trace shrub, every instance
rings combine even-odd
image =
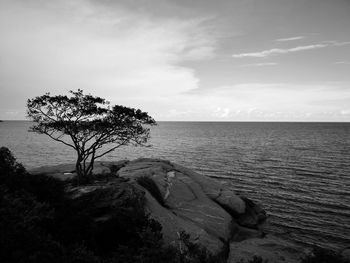
[[[48,202],[54,204],[60,203],[64,198],[64,183],[57,179],[43,175],[32,175],[28,173],[22,165],[18,163],[8,148],[4,147],[0,147],[0,183],[5,186],[10,192],[23,191],[34,195],[39,202]]]
[[[250,263],[268,263],[268,260],[262,260],[264,259],[260,256],[258,256],[254,255],[252,259],[247,262]]]
[[[147,215],[143,207],[143,195],[133,196],[119,207],[112,206],[110,217],[105,220],[96,220],[96,208],[88,197],[84,200],[66,198],[64,194],[64,184],[58,180],[42,175],[31,175],[26,172],[22,165],[18,164],[9,150],[3,147],[0,152],[0,262],[12,263],[38,263],[42,262],[63,263],[153,263],[205,263],[220,262],[204,248],[190,242],[188,235],[182,235],[183,241],[189,249],[183,255],[177,248],[164,245],[161,232],[161,225]],[[161,196],[158,188],[152,179],[141,179],[153,195],[158,189],[158,195]],[[94,192],[94,194],[107,194]]]
[[[307,256],[302,259],[301,263],[350,263],[350,261],[343,258],[341,254],[330,250],[319,248],[314,248],[313,253]]]
[[[63,254],[63,247],[51,237],[45,228],[54,217],[54,209],[49,203],[56,203],[58,195],[57,190],[55,181],[39,176],[29,175],[21,164],[17,163],[11,152],[6,147],[1,147],[0,150],[0,245],[0,262],[61,262]]]
[[[24,168],[21,164],[17,163],[15,157],[14,157],[9,149],[5,147],[1,147],[0,150],[0,175],[17,174],[21,174],[25,173],[25,169]]]
[[[184,249],[180,255],[180,262],[197,263],[203,263],[201,262],[210,263],[215,263],[226,262],[224,255],[218,254],[220,255],[214,255],[204,247],[198,244],[196,244],[190,241],[190,235],[182,231],[179,235],[179,241],[183,243],[186,247],[186,249]]]

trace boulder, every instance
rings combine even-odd
[[[63,180],[71,179],[76,176],[75,168],[75,164],[70,163],[68,164],[62,164],[51,166],[42,166],[37,168],[33,168],[28,170],[31,174],[43,174],[54,177],[58,179]],[[120,161],[110,162],[105,162],[101,161],[95,162],[93,172],[95,175],[112,174],[116,174],[120,168],[124,167],[128,162],[128,160],[122,160]]]
[[[124,167],[119,170],[118,175],[122,178],[127,178],[133,180],[137,183],[137,177],[146,176],[152,178],[156,183],[165,200],[166,207],[162,206],[158,202],[146,189],[146,207],[149,211],[151,216],[162,224],[164,238],[170,243],[174,244],[178,242],[179,234],[183,231],[190,235],[190,240],[204,246],[213,253],[218,253],[222,251],[225,244],[230,240],[231,234],[231,225],[232,217],[221,206],[206,195],[201,186],[197,181],[182,170],[176,169],[170,162],[148,159],[141,159],[129,163]]]
[[[237,195],[228,184],[224,184],[217,180],[197,173],[189,169],[165,160],[151,159],[140,159],[132,161],[108,162],[95,162],[94,174],[110,174],[109,179],[104,181],[98,180],[88,185],[70,188],[69,192],[72,197],[87,203],[95,216],[96,221],[107,220],[113,214],[113,210],[121,206],[126,206],[136,196],[143,196],[143,206],[150,215],[162,225],[163,239],[169,244],[178,245],[180,241],[180,234],[184,232],[190,235],[190,241],[206,248],[213,253],[217,254],[227,249],[230,240],[241,241],[247,238],[261,237],[263,233],[258,230],[266,215],[262,208],[247,198]],[[74,165],[57,165],[59,166],[43,167],[29,171],[33,173],[42,173],[64,179],[68,176],[75,176]],[[161,196],[156,197],[154,192],[146,186],[141,186],[138,182],[139,177],[146,177],[151,178],[159,190]]]
[[[299,263],[301,258],[304,253],[302,248],[292,243],[273,236],[268,235],[263,238],[253,238],[244,240],[240,242],[232,242],[230,245],[230,252],[229,257],[227,261],[229,263],[247,263],[252,260],[254,256],[262,258],[263,262],[274,263]]]
[[[237,215],[236,220],[238,224],[245,227],[258,229],[261,224],[266,220],[267,216],[265,210],[263,210],[261,206],[249,199],[245,197],[241,197],[244,201],[246,206],[245,213]]]
[[[204,246],[213,253],[217,253],[223,250],[233,236],[240,232],[239,237],[245,236],[254,237],[263,235],[260,231],[249,231],[245,228],[240,228],[239,223],[235,223],[235,218],[240,219],[244,225],[257,227],[262,220],[262,216],[255,213],[264,211],[258,208],[251,200],[243,199],[235,193],[232,189],[216,180],[197,173],[187,168],[169,162],[156,159],[140,159],[130,162],[118,171],[118,176],[132,180],[137,184],[137,178],[144,176],[152,178],[156,183],[165,201],[166,207],[158,203],[146,189],[146,207],[150,212],[151,216],[162,224],[164,237],[169,243],[176,243],[180,232],[184,231],[190,235],[192,242],[198,243]]]
[[[341,256],[342,254],[343,259],[350,262],[350,247],[348,247],[346,248],[341,251]]]
[[[217,254],[223,251],[225,244],[217,235],[215,236],[212,235],[198,224],[190,220],[186,217],[182,217],[181,215],[162,206],[153,197],[150,193],[146,192],[146,200],[145,209],[149,212],[151,217],[160,223],[162,227],[163,238],[166,244],[169,244],[175,246],[179,246],[180,242],[180,235],[182,231],[190,235],[190,241],[199,244],[203,246],[213,253]]]
[[[203,192],[211,199],[219,204],[226,209],[232,214],[237,214],[237,215],[245,213],[246,206],[244,200],[237,195],[236,195],[234,191],[226,185],[214,179],[197,173],[192,170],[176,164],[174,164],[174,168],[180,172],[188,176],[198,183],[201,187]]]
[[[63,164],[51,166],[42,166],[37,168],[29,169],[28,172],[32,174],[44,174],[61,180],[65,180],[70,179],[76,176],[75,169],[75,165],[71,163],[72,164]]]

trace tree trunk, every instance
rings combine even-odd
[[[92,158],[88,167],[87,172],[88,176],[92,176],[93,166],[94,168],[94,161],[96,160],[93,159]]]
[[[77,179],[77,184],[80,185],[84,176],[84,172],[81,165],[82,159],[81,160],[81,156],[78,152],[78,157],[76,162],[76,166],[74,167],[76,167]]]
[[[75,171],[76,169],[77,179],[77,184],[80,185],[81,177],[81,173],[80,162],[78,159],[76,162]]]
[[[94,167],[95,156],[95,152],[96,150],[94,149],[91,155],[90,163],[89,164],[86,170],[86,172],[85,170],[87,176],[92,176],[93,167]]]

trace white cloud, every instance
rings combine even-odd
[[[318,49],[329,47],[342,46],[349,45],[350,43],[350,42],[349,42],[326,41],[318,44],[307,45],[303,46],[299,46],[292,48],[283,49],[279,48],[275,48],[267,50],[256,52],[235,54],[231,56],[234,58],[240,58],[253,57],[262,58],[274,55],[284,54],[297,52],[302,51]]]
[[[267,62],[265,63],[254,63],[241,65],[238,67],[258,67],[271,66],[275,66],[279,64],[275,62]]]
[[[219,118],[226,118],[230,116],[231,110],[232,109],[227,108],[223,108],[219,107],[217,108],[213,111],[212,117],[213,116]]]
[[[288,120],[292,121],[309,120],[323,120],[328,121],[330,120],[349,121],[349,115],[340,113],[350,109],[348,105],[349,100],[343,98],[350,98],[350,90],[343,87],[348,87],[349,83],[337,84],[312,83],[302,84],[280,82],[282,83],[241,83],[233,85],[222,86],[204,90],[204,89],[192,93],[193,99],[197,101],[196,105],[202,107],[197,109],[203,113],[201,118],[208,119],[211,115],[213,119],[238,120]],[[326,114],[323,112],[330,112],[331,114]]]
[[[283,38],[277,39],[274,41],[281,42],[292,41],[304,39],[306,37],[302,36],[294,36],[296,37]]]
[[[175,17],[159,18],[118,5],[106,6],[99,3],[86,0],[75,2],[68,1],[42,2],[38,4],[15,0],[0,2],[0,32],[1,36],[0,49],[1,56],[0,74],[2,94],[1,98],[6,98],[6,93],[17,91],[18,99],[22,100],[48,92],[61,94],[71,89],[81,88],[88,92],[104,97],[114,103],[130,102],[132,97],[139,105],[129,105],[144,108],[154,103],[156,97],[165,97],[198,87],[198,79],[194,70],[181,64],[183,61],[208,59],[214,56],[215,40],[204,25],[207,18],[180,19]],[[7,102],[1,99],[0,103],[4,106]]]
[[[333,64],[344,65],[350,65],[350,61],[338,61]]]

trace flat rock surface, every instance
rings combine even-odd
[[[67,163],[69,164],[50,165],[37,167],[38,168],[34,168],[27,170],[32,174],[43,174],[54,177],[58,179],[65,180],[70,179],[76,176],[75,169],[75,164],[71,163]],[[95,173],[93,174],[100,174],[113,173],[113,167],[122,167],[129,161],[123,160],[122,161],[108,162],[99,161],[95,163],[93,172]]]

